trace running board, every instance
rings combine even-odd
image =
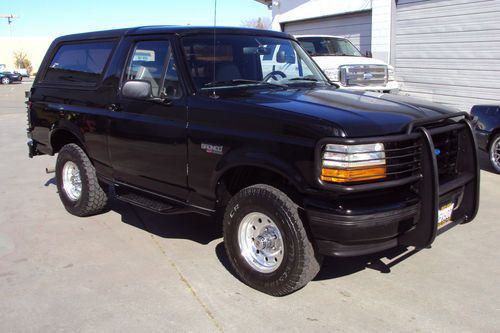
[[[121,201],[128,203],[159,214],[176,214],[197,213],[209,216],[213,215],[215,211],[191,205],[174,199],[170,199],[161,195],[157,194],[131,186],[127,184],[114,182],[113,185],[116,198]]]
[[[145,196],[130,192],[131,193],[118,194],[117,192],[116,197],[117,199],[130,204],[158,213],[163,214],[168,214],[175,210],[174,206],[164,202]]]

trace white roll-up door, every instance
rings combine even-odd
[[[395,31],[395,51],[393,60],[395,64],[397,78],[402,84],[402,92],[417,97],[456,107],[463,111],[470,111],[471,106],[477,104],[500,104],[500,0],[399,0],[397,5]]]
[[[363,54],[367,51],[371,51],[371,35],[372,27],[371,11],[362,12],[340,15],[330,16],[300,21],[283,23],[283,31],[295,35],[333,35],[348,38]]]

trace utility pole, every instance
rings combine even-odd
[[[4,18],[8,20],[7,21],[9,26],[9,32],[11,38],[12,36],[12,30],[11,28],[12,20],[15,19],[19,18],[19,16],[12,14],[0,14],[0,18]]]

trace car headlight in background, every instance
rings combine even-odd
[[[388,81],[395,81],[395,74],[394,67],[390,65],[388,67]]]
[[[386,164],[384,147],[383,143],[376,143],[372,144],[351,145],[331,144],[327,144],[324,149],[322,155],[322,165],[320,178],[322,181],[340,183],[355,182],[380,179],[386,177]]]
[[[329,69],[325,69],[324,71],[325,75],[329,78],[330,81],[338,82],[339,80],[339,69],[337,68],[331,68]]]

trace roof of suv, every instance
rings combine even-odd
[[[181,35],[202,34],[212,34],[214,31],[214,27],[202,26],[144,26],[142,27],[137,27],[111,30],[90,32],[63,36],[56,39],[58,42],[63,41],[90,39],[111,38],[115,37],[139,35],[164,34],[172,34],[172,33]],[[217,34],[232,34],[257,35],[286,38],[294,38],[288,34],[276,31],[237,27],[216,27],[215,30]]]

